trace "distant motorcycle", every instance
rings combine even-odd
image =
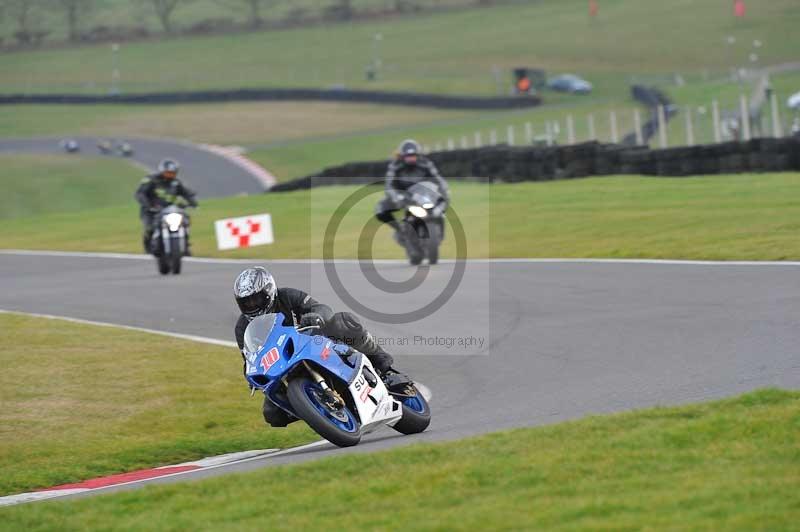
[[[322,336],[311,336],[301,333],[314,327],[298,328],[283,325],[285,315],[278,313],[260,316],[252,320],[245,331],[243,353],[246,359],[245,376],[253,392],[258,389],[265,394],[266,398],[295,418],[303,420],[318,434],[337,446],[346,447],[358,444],[362,436],[386,424],[404,435],[423,432],[430,424],[431,416],[427,401],[411,380],[398,374],[392,374],[383,382],[367,357],[360,353]]]
[[[189,246],[189,234],[188,230],[189,222],[188,216],[183,208],[175,205],[171,205],[162,209],[156,217],[157,223],[150,240],[150,251],[156,258],[158,270],[162,275],[173,274],[180,274],[182,258],[188,254]]]
[[[103,155],[107,155],[111,154],[113,150],[113,146],[111,142],[107,140],[100,140],[97,144],[98,151]]]
[[[410,265],[418,265],[426,258],[432,266],[439,261],[439,249],[444,236],[445,212],[447,205],[438,187],[435,183],[425,181],[413,185],[403,192],[404,217],[401,223],[402,231],[397,240],[405,249]]]
[[[117,151],[120,156],[127,157],[131,157],[134,152],[132,147],[130,143],[124,142],[117,145]]]
[[[80,145],[76,140],[72,139],[68,139],[61,142],[62,148],[68,153],[78,153],[80,150]]]

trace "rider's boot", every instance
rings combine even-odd
[[[149,254],[151,253],[150,246],[151,236],[147,233],[146,232],[143,236],[143,246],[145,254]]]
[[[406,224],[397,221],[397,220],[393,220],[387,223],[394,229],[394,238],[399,245],[404,246],[406,239]]]
[[[354,346],[357,350],[365,354],[389,390],[401,390],[407,385],[412,383],[411,379],[406,375],[398,371],[392,367],[394,360],[392,356],[381,347],[370,333],[367,333],[361,346]]]

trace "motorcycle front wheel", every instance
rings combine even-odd
[[[342,447],[354,446],[360,442],[361,436],[361,427],[359,422],[347,406],[337,409],[332,409],[324,399],[324,392],[318,384],[305,377],[300,377],[289,381],[287,395],[290,404],[298,417],[304,421],[318,434],[335,445]]]
[[[178,236],[172,236],[170,244],[170,256],[169,258],[170,268],[173,274],[180,274],[181,270],[181,261],[183,253],[181,243],[181,238]]]

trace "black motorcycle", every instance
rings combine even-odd
[[[405,248],[408,259],[411,265],[418,265],[426,258],[432,266],[439,261],[439,248],[444,237],[445,212],[447,205],[438,187],[435,183],[425,181],[413,185],[403,192],[404,217],[401,223],[401,232],[397,236],[398,242]]]
[[[158,270],[162,275],[181,273],[181,262],[183,257],[189,254],[189,218],[184,209],[175,205],[171,205],[162,209],[156,217],[156,226],[152,234],[150,242],[150,251],[156,258]]]

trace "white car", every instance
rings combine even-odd
[[[790,109],[796,110],[800,110],[800,92],[793,94],[787,101],[787,104]]]
[[[591,92],[593,87],[591,83],[573,74],[564,74],[559,76],[549,79],[547,83],[547,87],[553,90],[561,92],[567,92],[575,94],[587,94]]]

